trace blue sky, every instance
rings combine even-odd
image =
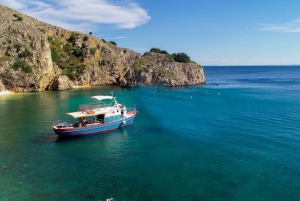
[[[0,0],[0,3],[45,22],[68,29],[81,31],[86,33],[93,32],[94,36],[115,42],[121,47],[126,47],[142,54],[153,47],[157,47],[170,53],[186,52],[192,60],[204,66],[215,65],[281,65],[300,64],[300,0],[253,0],[249,1],[243,0],[188,0],[184,1],[176,0],[74,0],[70,1],[56,0]]]

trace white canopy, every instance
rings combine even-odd
[[[96,99],[100,101],[106,99],[113,99],[113,96],[93,96],[90,98]]]
[[[66,115],[72,116],[74,118],[84,117],[95,116],[101,114],[105,114],[108,112],[106,111],[99,111],[93,114],[88,114],[84,112],[79,111],[77,112],[66,113]]]

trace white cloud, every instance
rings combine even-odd
[[[281,24],[262,24],[259,29],[265,31],[283,32],[300,32],[300,18],[293,21]]]
[[[97,26],[100,24],[110,24],[122,29],[131,29],[146,23],[150,20],[150,16],[148,15],[146,10],[142,8],[137,4],[133,2],[128,3],[128,1],[122,3],[110,2],[107,0],[70,0],[72,1],[54,0],[0,0],[0,3],[17,10],[23,13],[38,19],[39,20],[56,26],[60,26],[67,29],[85,31]]]

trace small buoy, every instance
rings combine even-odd
[[[192,100],[192,95],[191,98]]]
[[[220,93],[217,94],[220,95]]]

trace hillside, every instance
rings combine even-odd
[[[152,53],[141,55],[127,48],[121,48],[105,41],[83,33],[70,31],[38,21],[38,20],[4,6],[0,5],[0,90],[8,90],[16,92],[41,91],[48,90],[67,90],[79,86],[120,85],[126,87],[131,87],[141,85],[151,85],[155,84],[171,86],[178,86],[205,83],[203,68],[194,63],[183,64],[176,62],[169,61],[161,54]]]

